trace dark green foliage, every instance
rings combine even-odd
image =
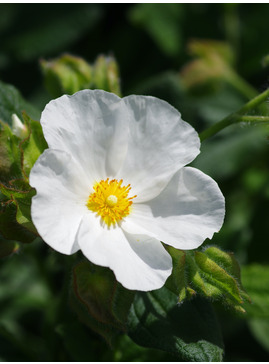
[[[190,361],[221,361],[223,356],[223,347],[221,335],[214,312],[210,304],[202,299],[198,299],[178,305],[177,302],[177,296],[164,286],[161,290],[137,294],[131,309],[128,323],[129,325],[129,335],[137,344],[166,351],[174,355],[177,360]]]
[[[126,332],[126,324],[129,310],[135,293],[124,288],[116,280],[112,271],[106,268],[96,266],[85,260],[73,268],[73,276],[71,292],[71,304],[74,310],[78,315],[79,319],[92,329],[104,337],[110,345],[116,335],[120,333]]]
[[[6,84],[0,81],[0,120],[11,125],[11,114],[17,114],[21,118],[23,110],[24,111],[28,112],[32,117],[36,118],[40,118],[40,113],[30,104],[23,99],[20,93],[16,88],[11,85]]]

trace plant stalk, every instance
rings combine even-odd
[[[269,122],[269,116],[246,116],[248,115],[243,116],[243,114],[256,107],[266,100],[269,96],[269,88],[262,93],[252,99],[241,108],[237,111],[229,115],[220,121],[210,127],[199,134],[201,142],[210,137],[214,135],[226,127],[236,123],[243,122]]]

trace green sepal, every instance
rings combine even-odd
[[[232,300],[239,303],[243,303],[243,301],[240,294],[240,290],[237,283],[236,279],[229,274],[228,272],[207,256],[206,251],[202,252],[196,251],[194,254],[194,258],[199,270],[201,271],[201,275],[206,282],[215,287],[226,296],[231,297]]]
[[[48,146],[43,134],[42,128],[40,122],[33,120],[25,113],[23,113],[23,118],[30,132],[27,138],[23,140],[20,144],[21,154],[21,162],[22,172],[27,181],[32,168],[38,158],[42,153]]]
[[[178,302],[181,303],[185,300],[189,299],[198,294],[212,300],[217,300],[229,307],[237,313],[244,313],[245,311],[242,305],[246,301],[250,301],[249,297],[242,287],[240,276],[240,267],[233,254],[225,252],[215,247],[209,247],[201,251],[180,251],[168,246],[167,249],[171,255],[173,260],[173,269],[171,277],[167,281],[166,285],[171,289],[178,294]]]
[[[168,249],[172,257],[173,263],[173,274],[167,279],[166,286],[172,291],[178,295],[178,302],[180,303],[187,299],[188,299],[195,295],[196,293],[192,288],[188,287],[186,272],[185,267],[186,269],[186,255],[184,251],[175,249],[176,248],[169,247]]]
[[[96,266],[88,261],[84,260],[78,264],[73,268],[72,283],[72,292],[70,298],[71,306],[78,315],[79,319],[93,330],[105,338],[111,346],[115,337],[120,333],[126,332],[126,323],[130,307],[134,297],[134,291],[130,291],[121,286],[116,280],[112,271],[107,268]]]
[[[0,127],[1,125],[0,134],[0,181],[5,181],[9,180],[12,176],[16,176],[17,178],[21,176],[21,170],[20,166],[21,154],[19,147],[20,140],[13,134],[11,129],[8,124],[4,123],[0,120]]]

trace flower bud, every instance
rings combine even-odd
[[[18,138],[23,139],[27,137],[28,133],[28,129],[25,124],[24,125],[16,114],[12,114],[11,119],[12,117],[12,133],[18,137]]]
[[[251,301],[242,286],[240,276],[240,267],[233,254],[224,252],[218,248],[214,247],[210,247],[202,251],[179,251],[169,246],[168,250],[172,257],[173,261],[173,270],[171,278],[168,279],[168,287],[178,294],[178,302],[180,303],[196,294],[199,294],[207,298],[220,301],[237,312],[244,313],[245,311],[242,305],[245,301]]]
[[[231,47],[226,43],[221,41],[207,40],[198,40],[194,39],[189,42],[188,46],[188,52],[193,56],[195,56],[201,58],[210,58],[213,54],[218,55],[218,57],[222,59],[226,64],[233,65],[234,63],[234,54],[232,51]]]
[[[120,86],[119,71],[117,63],[115,59],[111,56],[107,57],[100,55],[96,60],[94,67],[93,83],[96,88],[115,93],[120,96],[121,92],[120,91]]]
[[[43,60],[40,61],[41,68],[45,79],[45,84],[47,89],[53,97],[58,97],[64,94],[73,94],[78,91],[87,88],[91,87],[92,75],[92,69],[90,65],[84,59],[67,54],[65,54],[60,57],[54,60],[49,61]]]
[[[180,74],[183,84],[187,90],[196,92],[201,90],[205,93],[205,89],[212,90],[219,86],[220,82],[224,80],[229,80],[233,75],[233,71],[231,66],[234,62],[232,52],[228,45],[222,42],[199,40],[200,41],[194,40],[189,43],[188,48],[190,54],[196,57],[196,58],[185,65],[181,70]]]

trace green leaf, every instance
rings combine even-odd
[[[31,214],[31,200],[30,200],[35,193],[35,190],[31,190],[28,195],[28,200],[27,198],[23,199],[17,199],[16,202],[17,209],[16,218],[17,222],[22,226],[37,236],[39,234],[38,233],[32,221]]]
[[[221,361],[223,354],[223,347],[221,335],[214,312],[210,303],[200,298],[197,298],[179,305],[177,303],[177,296],[165,287],[161,289],[146,293],[137,293],[129,314],[128,327],[128,335],[139,345],[165,351],[176,356],[178,360],[191,361]]]
[[[4,325],[0,324],[0,361],[28,361],[32,359],[32,357],[28,356],[27,350],[21,344],[18,339],[13,336],[12,334]]]
[[[34,107],[24,100],[22,96],[18,90],[14,86],[4,83],[0,80],[0,120],[3,122],[8,123],[11,127],[12,123],[12,119],[11,118],[12,114],[16,114],[19,117],[21,117],[22,111],[25,111],[34,118],[39,119],[40,115],[39,111],[37,111]]]
[[[72,44],[76,43],[80,38],[82,36],[95,26],[102,16],[102,8],[96,4],[76,4],[75,7],[66,7],[61,9],[61,13],[59,13],[55,17],[52,10],[49,22],[47,17],[38,20],[38,27],[35,22],[28,24],[29,26],[27,30],[18,32],[14,37],[10,37],[8,47],[18,59],[26,61],[39,59],[40,55],[45,56],[65,51]]]
[[[178,55],[182,46],[181,23],[183,8],[181,4],[154,4],[139,4],[132,8],[130,14],[131,21],[145,29],[150,35],[161,49],[164,52],[169,56],[173,57]]]
[[[256,164],[261,155],[266,148],[265,138],[268,133],[267,129],[260,127],[259,128],[251,127],[242,128],[242,126],[234,125],[221,132],[224,138],[216,138],[212,140],[206,141],[202,144],[200,155],[195,160],[192,164],[193,167],[200,169],[205,173],[216,179],[216,180],[232,178],[238,173],[238,169],[249,168],[250,164]],[[211,109],[211,116],[214,116],[214,110]],[[227,105],[232,103],[226,99],[226,100]],[[248,154],[248,158],[244,157]],[[215,158],[211,158],[213,154]],[[206,105],[206,100],[203,101]],[[223,98],[225,101],[225,96]]]
[[[242,266],[242,280],[243,284],[251,298],[251,304],[246,303],[244,306],[246,310],[249,317],[258,318],[269,319],[269,265],[250,264],[252,265]]]
[[[76,323],[68,323],[62,324],[56,327],[56,332],[62,339],[63,344],[65,348],[69,354],[72,360],[76,362],[87,362],[91,361],[92,356],[92,352],[88,349],[91,342],[92,338],[84,327],[78,322]]]
[[[51,260],[53,254],[45,254],[41,247],[43,243],[42,242],[29,245],[25,245],[22,252],[0,262],[1,269],[0,274],[1,287],[0,292],[1,311],[0,324],[0,336],[2,337],[1,327],[5,327],[9,334],[9,338],[5,335],[6,340],[0,339],[0,356],[7,361],[50,361],[53,355],[49,341],[52,335],[54,340],[56,336],[52,325],[52,321],[58,302],[58,297],[48,284],[48,271],[51,274],[50,267],[55,266],[55,261]],[[36,264],[40,261],[40,265]],[[39,269],[41,265],[43,269]],[[8,349],[5,345],[9,345]]]
[[[110,361],[119,362],[161,362],[174,361],[174,356],[170,355],[163,351],[149,348],[146,348],[136,344],[128,335],[120,335],[115,346],[113,358],[114,359]]]
[[[133,299],[134,292],[124,289],[116,280],[112,271],[107,268],[96,266],[85,260],[74,267],[73,272],[71,303],[72,307],[77,313],[80,319],[93,330],[101,335],[111,344],[113,340],[118,333],[126,331],[126,324],[128,312]]]
[[[249,320],[248,324],[250,329],[252,333],[256,339],[264,348],[266,350],[269,352],[269,318],[266,319],[262,318],[254,318],[250,320]]]
[[[17,179],[9,181],[9,186],[3,185],[5,184],[0,183],[0,192],[9,200],[3,200],[3,206],[8,203],[16,205],[16,219],[19,224],[36,235],[38,235],[37,231],[32,222],[30,208],[31,210],[31,202],[32,198],[35,194],[35,189],[31,188],[27,182],[22,179]],[[11,220],[15,217],[11,214],[9,224],[15,223]]]
[[[261,345],[265,350],[269,351],[269,265],[253,264],[242,267],[242,281],[249,294],[251,298],[251,303],[245,303],[244,307],[247,312],[248,324],[250,330],[255,338]]]
[[[17,218],[18,208],[14,202],[3,202],[1,207],[0,214],[0,232],[3,236],[5,238],[9,240],[13,240],[18,241],[24,243],[30,243],[37,237],[22,225],[18,223]]]

